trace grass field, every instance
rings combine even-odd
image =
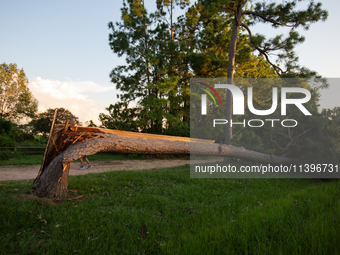
[[[26,165],[41,164],[42,162],[43,154],[26,154],[16,153],[8,160],[1,160],[0,162],[0,166],[13,165]],[[124,154],[104,153],[100,153],[93,155],[89,156],[90,161],[103,160],[113,160],[111,161],[118,160],[141,159],[145,159],[145,155],[131,154]]]
[[[0,182],[0,254],[7,254],[340,254],[340,201],[339,197],[340,185],[339,181],[324,182],[307,179],[190,179],[189,165],[181,167],[150,171],[124,171],[69,177],[69,188],[75,196],[84,194],[84,197],[57,204],[50,204],[44,200],[40,203],[35,200],[21,200],[11,195],[28,192],[32,181]]]

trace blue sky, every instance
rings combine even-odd
[[[106,25],[111,21],[115,22],[120,19],[120,9],[122,5],[122,0],[100,0],[94,1],[78,0],[66,1],[19,0],[15,1],[3,1],[0,10],[1,37],[0,44],[0,62],[16,63],[19,68],[23,68],[30,82],[30,88],[39,102],[39,111],[52,107],[64,107],[69,109],[84,122],[91,119],[98,123],[97,119],[100,112],[105,112],[105,107],[117,101],[115,87],[110,81],[109,74],[114,67],[124,63],[124,59],[116,56],[110,49],[108,43],[108,35],[110,31]],[[340,40],[340,33],[337,28],[340,23],[340,2],[329,0],[321,1],[324,8],[329,11],[329,17],[327,21],[313,24],[309,31],[300,31],[306,38],[306,42],[297,48],[297,52],[300,58],[300,64],[316,71],[325,77],[340,77],[338,73],[340,54],[338,45]],[[336,95],[340,94],[339,88],[334,81],[331,88],[325,95],[321,102],[323,107],[332,107],[339,104]],[[253,32],[257,32],[273,36],[280,32],[268,26],[260,25],[253,28]],[[154,6],[154,0],[146,0],[146,6]]]

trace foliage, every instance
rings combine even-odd
[[[41,145],[46,145],[48,141],[48,137],[44,136],[34,136],[34,140]]]
[[[295,1],[286,1],[280,3],[246,0],[226,1],[228,0],[209,1],[201,0],[189,6],[186,1],[157,1],[156,11],[152,13],[147,12],[144,1],[124,1],[121,22],[108,25],[113,30],[109,38],[111,49],[119,56],[125,56],[127,64],[113,69],[111,79],[122,93],[119,97],[121,101],[108,107],[109,115],[100,114],[102,125],[108,128],[175,135],[188,136],[190,125],[194,125],[195,130],[199,133],[211,134],[207,139],[213,139],[219,142],[225,141],[220,133],[225,131],[220,126],[213,131],[211,127],[203,124],[199,116],[196,123],[190,122],[189,104],[192,99],[195,104],[199,105],[199,94],[192,93],[189,100],[189,82],[191,77],[199,77],[212,78],[223,77],[233,84],[233,78],[316,78],[313,86],[311,81],[304,85],[312,93],[312,99],[305,105],[314,116],[310,118],[301,117],[301,112],[295,108],[287,114],[292,118],[298,119],[299,123],[298,127],[285,129],[279,127],[254,129],[235,127],[234,145],[243,146],[249,149],[278,155],[297,156],[316,161],[315,153],[324,159],[327,151],[329,159],[334,157],[337,146],[331,142],[331,132],[326,135],[320,133],[331,126],[323,115],[317,112],[320,89],[327,87],[327,82],[315,72],[300,66],[294,48],[305,40],[297,31],[298,28],[308,29],[312,23],[326,20],[328,13],[322,9],[320,3],[309,2],[305,9],[299,9]],[[253,104],[256,109],[268,109],[271,105],[271,91],[273,84],[256,84],[240,85],[241,90],[246,91],[248,87],[253,87]],[[253,35],[250,28],[260,22],[270,24],[274,27],[288,27],[291,31],[286,35],[279,35],[268,39],[259,34]],[[216,109],[209,104],[208,108],[224,119],[229,109]],[[174,8],[179,6],[185,10],[185,15],[180,16],[175,20],[173,14]],[[259,118],[248,111],[242,117],[246,119]],[[277,112],[271,117],[282,120],[281,113]],[[239,116],[233,116],[235,121],[243,121]],[[227,97],[227,93],[220,93],[221,98]],[[285,81],[278,79],[280,84]],[[232,102],[228,96],[227,102]],[[202,116],[206,119],[212,116]],[[317,153],[321,149],[324,153]]]
[[[268,116],[258,116],[250,112],[246,106],[244,115],[234,115],[232,119],[233,123],[233,127],[234,135],[232,141],[233,145],[256,151],[279,156],[299,157],[304,162],[312,163],[329,162],[337,162],[340,155],[339,152],[339,108],[331,110],[325,110],[320,114],[318,110],[319,95],[318,88],[320,84],[310,80],[292,78],[286,79],[235,79],[235,84],[243,91],[246,103],[248,100],[247,90],[250,85],[253,89],[253,105],[255,109],[260,110],[270,109],[272,106],[272,88],[277,86],[278,104],[275,112]],[[199,93],[192,93],[191,98],[192,109],[191,114],[191,133],[192,137],[214,140],[218,143],[224,143],[224,125],[217,125],[213,127],[213,119],[225,119],[223,108],[218,105],[217,106],[210,100],[207,105],[208,115],[201,115],[201,97]],[[293,87],[295,86],[302,87],[311,91],[311,99],[303,105],[313,116],[306,116],[296,107],[292,105],[287,105],[287,115],[281,116],[281,91],[282,87]],[[286,119],[294,119],[298,123],[296,127],[282,127],[281,122]],[[210,85],[221,82],[221,84],[227,82],[222,79],[209,79]],[[262,120],[263,126],[259,128],[249,126],[247,122],[251,120],[257,120],[250,125],[258,126]],[[225,92],[218,91],[222,99],[223,106],[225,104]],[[297,92],[288,97],[296,97],[301,97]],[[293,125],[294,123],[288,121],[284,125]],[[268,119],[275,120],[272,124]],[[205,82],[203,78],[197,81]]]
[[[231,37],[236,37],[229,40],[237,39],[237,45],[239,38],[243,38],[245,34],[249,36],[249,40],[250,46],[260,54],[264,56],[266,60],[274,69],[279,76],[285,75],[289,77],[293,74],[305,77],[316,76],[315,72],[309,71],[305,68],[301,68],[298,64],[298,58],[294,52],[294,47],[304,41],[304,37],[299,35],[296,29],[301,28],[308,30],[311,24],[320,21],[325,21],[328,16],[328,12],[322,9],[322,4],[311,1],[305,10],[298,10],[297,1],[285,1],[281,3],[249,0],[239,0],[233,1],[219,0],[209,9],[228,17],[232,17],[234,25],[235,33]],[[290,32],[286,37],[283,35],[278,35],[270,39],[266,39],[264,35],[259,34],[253,35],[250,28],[258,23],[266,23],[272,26],[273,28],[284,27],[290,28]],[[211,5],[209,1],[201,0],[203,6],[208,9]],[[269,57],[274,54],[277,56],[277,64],[273,63]],[[278,64],[284,64],[284,68]],[[231,57],[236,58],[232,54]]]
[[[101,113],[100,116],[100,122],[101,120],[103,126],[110,129],[113,129],[129,131],[135,131],[135,132],[139,131],[138,128],[138,120],[139,122],[138,115],[140,109],[136,107],[128,107],[128,103],[124,102],[119,102],[114,105],[111,104],[106,110],[109,111],[109,115],[106,115]]]
[[[0,150],[0,160],[9,160],[13,155],[13,151],[11,150]],[[0,143],[1,141],[1,134],[0,136]]]
[[[143,1],[136,1],[130,0],[123,3],[122,14],[122,21],[115,24],[109,22],[109,27],[112,31],[109,36],[111,49],[119,56],[125,56],[127,64],[113,69],[110,76],[112,81],[123,94],[117,96],[121,101],[107,108],[109,115],[101,114],[100,119],[105,127],[109,128],[156,133],[164,133],[168,129],[174,129],[179,120],[188,126],[189,97],[188,80],[191,76],[187,75],[188,71],[183,62],[184,53],[181,48],[174,19],[174,8],[178,5],[181,9],[188,5],[188,1],[157,1],[156,12],[148,14]],[[135,100],[136,105],[131,104]]]
[[[320,114],[317,110],[316,106],[317,98],[313,103],[313,99],[304,106],[312,113],[312,116],[304,116],[298,109],[290,108],[287,114],[288,118],[297,120],[298,124],[296,127],[288,128],[282,128],[278,121],[274,127],[266,126],[260,129],[254,129],[252,130],[257,136],[262,138],[255,150],[270,153],[282,156],[288,156],[301,158],[301,162],[312,164],[310,163],[337,163],[340,156],[339,145],[339,132],[337,128],[340,124],[339,119],[339,109],[325,110]],[[270,118],[283,120],[282,116],[276,114]],[[235,145],[239,145],[242,141],[242,139],[237,142],[235,140]],[[266,119],[258,116],[255,117],[258,119]],[[251,143],[245,143],[247,147],[251,145]],[[247,139],[253,135],[248,135]],[[243,135],[242,130],[239,134]]]
[[[0,119],[0,146],[9,147],[13,147],[16,143],[21,142],[27,140],[33,140],[34,138],[32,134],[26,130],[25,129],[25,125],[19,125],[7,120]]]
[[[13,132],[15,141],[17,142],[21,142],[29,140],[29,141],[33,141],[34,140],[34,136],[30,130],[31,129],[27,130],[28,125],[27,124],[23,125],[20,125],[14,124]]]
[[[189,135],[189,104],[189,81],[193,76],[214,77],[226,76],[227,55],[229,49],[230,19],[216,15],[211,18],[212,12],[209,8],[203,9],[201,2],[188,7],[188,1],[157,1],[157,8],[155,12],[150,14],[146,11],[144,2],[132,1],[125,2],[122,11],[122,22],[114,24],[108,23],[112,31],[109,38],[111,49],[119,56],[126,56],[127,65],[116,67],[111,74],[111,78],[119,90],[123,92],[119,97],[121,101],[107,108],[109,115],[101,114],[100,119],[105,127],[125,130],[178,135]],[[254,61],[257,57],[251,51],[247,37],[240,39],[241,46],[237,56],[240,61],[237,71],[239,76],[251,75],[257,71],[257,76],[273,75],[274,71],[261,59]],[[173,10],[177,5],[186,10],[186,14],[174,20]],[[133,105],[132,101],[137,101],[137,105]],[[262,73],[260,69],[267,70]]]
[[[4,63],[0,65],[0,119],[13,120],[19,120],[20,118],[27,117],[32,118],[36,112],[38,103],[29,90],[28,86],[28,80],[25,74],[23,69],[18,69],[16,64],[8,64]]]
[[[13,123],[10,121],[5,120],[1,119],[0,120],[0,133],[2,134],[6,134],[11,135],[13,132]]]
[[[54,109],[50,108],[45,111],[46,112],[40,113],[28,124],[32,127],[33,131],[32,129],[33,134],[36,134],[41,133],[45,135],[49,134],[51,125],[53,121],[54,114],[56,109],[58,110],[55,124],[65,124],[68,118],[69,119],[74,119],[76,125],[81,125],[80,121],[79,123],[79,118],[72,114],[69,110],[62,108],[56,108]]]
[[[9,136],[5,134],[0,134],[0,147],[13,147],[15,145],[15,141]]]
[[[318,163],[323,162],[339,162],[340,154],[340,107],[335,107],[333,110],[329,109],[323,110],[319,116],[319,120],[313,131],[312,135],[313,134],[307,144],[308,152],[309,152],[305,157],[309,157],[309,159],[313,159],[313,161]]]
[[[0,119],[0,147],[11,147],[15,145],[14,135],[13,128],[13,123],[10,121],[2,119]]]
[[[94,123],[93,122],[92,120],[88,120],[90,121],[86,121],[85,124],[87,127],[96,127],[98,126]]]
[[[231,1],[227,0],[218,0],[211,4],[211,1],[201,0],[203,8],[223,17],[231,17],[232,21],[232,26],[230,40],[230,48],[228,56],[228,70],[227,72],[228,84],[234,84],[233,80],[236,66],[235,61],[239,45],[238,40],[244,38],[244,32],[248,34],[250,47],[264,57],[279,77],[301,77],[305,78],[318,77],[317,73],[308,69],[298,65],[298,58],[294,51],[294,47],[304,41],[304,37],[299,35],[296,29],[300,27],[308,29],[311,23],[326,19],[328,15],[327,11],[321,9],[321,3],[315,4],[312,0],[308,5],[307,10],[297,10],[296,1],[284,1],[282,4],[273,2],[267,3],[264,1],[240,0]],[[271,24],[274,28],[281,27],[289,27],[290,31],[288,36],[279,35],[270,39],[266,39],[265,36],[259,34],[253,35],[250,26],[259,22]],[[230,124],[231,118],[232,98],[230,90],[228,91],[225,117]],[[226,144],[230,144],[232,136],[232,128],[226,125],[225,134],[225,140]],[[269,56],[274,54],[277,57],[275,65]],[[284,65],[284,68],[280,67],[280,63]],[[326,82],[322,86],[327,87]]]
[[[28,140],[20,141],[22,142],[17,143],[18,146],[31,147],[45,147],[47,143],[48,139],[48,136],[44,136],[40,135],[42,136],[33,136],[33,138]]]

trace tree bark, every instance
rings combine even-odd
[[[84,155],[92,155],[101,152],[107,152],[149,154],[184,154],[226,156],[240,158],[263,163],[280,164],[286,164],[295,162],[294,158],[279,157],[256,152],[236,147],[223,144],[215,144],[211,143],[197,142],[162,140],[126,137],[118,135],[111,134],[95,133],[99,138],[89,138],[78,144],[72,145],[53,159],[32,186],[29,192],[34,195],[40,197],[47,197],[59,199],[67,195],[67,191],[69,168],[71,162]]]
[[[227,79],[227,83],[233,85],[234,74],[235,66],[235,58],[237,45],[238,31],[240,26],[241,10],[241,3],[238,3],[238,4],[235,11],[235,16],[233,24],[230,44],[230,48],[228,58]],[[233,99],[230,90],[226,90],[226,105],[225,114],[226,120],[227,120],[229,124],[231,122],[232,110]],[[226,145],[230,145],[231,144],[232,134],[232,129],[230,125],[225,125],[225,141]]]
[[[54,199],[59,199],[67,195],[68,187],[68,179],[70,163],[63,163],[63,153],[62,153],[52,160],[52,161],[47,167],[43,173],[38,177],[32,186],[29,192],[30,193],[39,197],[48,197]]]

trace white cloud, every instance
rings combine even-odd
[[[77,88],[80,88],[82,92],[106,92],[112,90],[114,90],[114,87],[106,87],[99,85],[92,81],[71,81],[70,83]]]
[[[99,104],[83,93],[88,92],[104,93],[115,88],[107,88],[90,81],[64,81],[44,79],[40,77],[34,77],[36,78],[30,79],[29,88],[39,103],[38,110],[42,112],[49,108],[62,107],[71,111],[74,115],[78,116],[81,122],[85,125],[85,121],[92,120],[97,124],[101,124],[98,119],[99,113],[103,113],[106,112],[105,107]]]

